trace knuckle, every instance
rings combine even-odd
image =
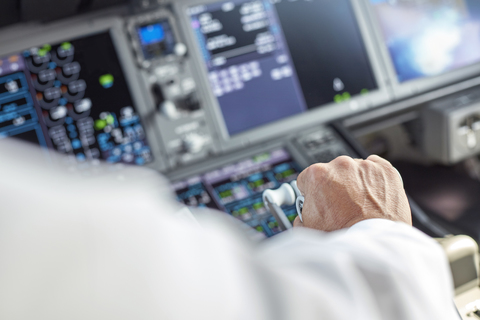
[[[325,165],[319,164],[314,164],[316,165],[312,165],[309,169],[310,169],[310,174],[314,177],[321,177],[325,174],[327,170],[326,171]]]
[[[383,159],[377,155],[371,155],[365,160],[373,161]]]
[[[345,156],[340,156],[331,162],[334,164],[340,167],[345,168],[349,168],[355,163],[353,159],[351,157]]]
[[[363,161],[362,160],[361,165],[363,168],[372,170],[379,167],[377,165],[375,162],[371,161]]]

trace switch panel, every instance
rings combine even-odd
[[[445,164],[453,164],[480,153],[480,95],[474,92],[469,94],[459,95],[450,98],[435,102],[426,107],[422,112],[422,122],[423,126],[422,143],[422,147],[425,153],[433,159]]]
[[[159,10],[140,14],[131,18],[127,25],[131,40],[132,47],[137,57],[137,63],[145,82],[145,86],[150,88],[149,92],[152,109],[156,110],[154,117],[162,140],[165,147],[164,153],[168,160],[170,167],[176,167],[206,158],[212,151],[213,146],[210,126],[207,125],[202,98],[197,89],[197,83],[195,75],[195,67],[189,53],[189,49],[183,40],[173,14],[168,8],[165,7]]]

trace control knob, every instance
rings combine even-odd
[[[176,120],[180,118],[181,118],[181,113],[178,109],[175,103],[169,100],[165,100],[164,102],[160,104],[160,109],[162,113],[167,119],[172,120]]]
[[[184,149],[187,153],[196,154],[202,151],[207,143],[208,139],[204,136],[198,133],[188,133],[183,140],[183,145]]]

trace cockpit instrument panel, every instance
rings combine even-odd
[[[3,93],[0,98],[2,115],[1,134],[21,137],[52,148],[62,153],[71,155],[81,162],[88,159],[103,159],[111,163],[121,162],[141,165],[152,162],[153,158],[143,125],[131,96],[109,32],[101,33],[73,39],[65,39],[59,43],[45,44],[27,49],[20,53],[11,55],[2,59],[2,69],[0,73]]]

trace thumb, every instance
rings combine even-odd
[[[303,223],[297,215],[296,219],[295,219],[293,224],[294,228],[300,227],[304,227],[304,224]]]

